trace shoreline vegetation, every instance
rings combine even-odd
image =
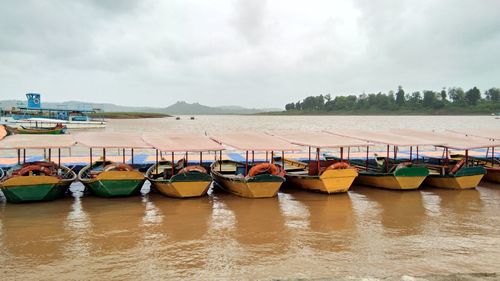
[[[337,96],[333,97],[329,94],[316,96],[310,96],[298,102],[286,104],[285,111],[260,113],[260,115],[483,115],[500,114],[500,88],[492,88],[482,93],[476,86],[466,91],[459,87],[445,88],[439,91],[426,90],[409,93],[405,93],[403,87],[399,86],[396,92],[390,91],[387,93],[373,93],[357,95]]]
[[[158,118],[173,117],[170,115],[161,113],[139,112],[96,112],[98,113],[93,113],[88,116],[95,118],[116,119],[132,119],[153,118]]]

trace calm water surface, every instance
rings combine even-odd
[[[500,255],[500,185],[482,183],[477,190],[454,191],[426,188],[416,191],[398,192],[354,186],[348,193],[330,196],[297,190],[283,190],[276,199],[244,199],[214,189],[208,197],[184,200],[172,199],[150,193],[147,185],[143,188],[144,196],[109,199],[81,196],[82,185],[73,184],[74,196],[51,202],[17,205],[0,202],[0,272],[3,279],[183,279],[246,279],[309,278],[357,276],[365,277],[484,272],[498,272]],[[340,129],[345,128],[379,129],[404,127],[428,129],[475,127],[500,127],[500,121],[490,117],[285,117],[200,116],[195,120],[156,119],[152,120],[112,120],[106,130],[115,131],[139,130],[148,131],[229,131],[246,130],[261,131],[281,129],[302,130]]]

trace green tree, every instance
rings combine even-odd
[[[294,110],[295,108],[295,103],[291,102],[293,103],[289,103],[285,105],[286,112],[287,111]]]
[[[481,98],[481,95],[480,90],[476,87],[471,88],[473,89],[468,90],[465,94],[465,99],[468,103],[470,105],[474,105],[474,107]]]
[[[402,87],[403,86],[398,86],[398,91],[396,93],[396,97],[395,101],[398,106],[403,106],[405,103],[405,93]]]
[[[432,91],[427,90],[425,91],[424,92],[423,101],[423,105],[426,107],[434,107],[437,102],[436,93]]]
[[[500,101],[500,88],[491,88],[485,92],[486,99],[490,101],[495,102],[495,103]]]
[[[455,88],[450,88],[448,91],[448,97],[452,100],[454,104],[464,104],[465,102],[465,94],[462,88],[458,87],[453,87]]]

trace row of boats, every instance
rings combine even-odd
[[[186,198],[206,195],[213,180],[218,187],[239,196],[250,198],[275,197],[282,185],[327,193],[347,192],[354,183],[380,188],[404,190],[417,189],[423,184],[440,188],[463,189],[475,188],[483,178],[500,184],[500,163],[494,149],[500,145],[500,135],[497,130],[482,129],[478,130],[435,132],[403,129],[382,132],[371,132],[350,130],[314,132],[228,133],[207,135],[188,133],[179,134],[147,133],[140,135],[117,133],[98,133],[90,132],[71,135],[11,135],[0,141],[0,149],[15,149],[18,154],[18,164],[4,171],[0,168],[0,187],[8,202],[15,203],[52,200],[63,196],[68,192],[70,184],[77,180],[83,183],[88,191],[97,196],[113,197],[138,195],[146,180],[150,180],[152,189],[170,197]],[[61,164],[61,149],[67,149],[77,145],[89,148],[89,164],[77,172]],[[138,170],[134,164],[134,149],[150,149],[156,152],[155,163],[144,173]],[[46,161],[25,162],[26,149],[49,149]],[[243,151],[245,156],[240,162],[223,158],[222,150]],[[117,162],[105,157],[108,149],[123,149],[123,161]],[[92,161],[94,149],[102,150],[102,157]],[[307,156],[299,161],[293,155],[308,150]],[[130,150],[131,159],[126,163],[124,150]],[[435,151],[422,153],[422,147],[434,147]],[[210,166],[203,160],[204,153],[210,157]],[[53,160],[52,152],[58,149],[57,160]],[[188,159],[194,155],[199,155],[199,159]],[[262,156],[255,159],[256,152]],[[401,152],[400,147],[409,148]]]

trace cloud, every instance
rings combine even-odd
[[[0,92],[3,98],[22,98],[26,91],[42,91],[45,100],[86,100],[100,102],[114,102],[127,105],[145,105],[166,106],[179,100],[215,105],[239,104],[254,107],[278,107],[290,101],[295,101],[310,95],[323,93],[340,94],[387,91],[401,84],[408,90],[439,89],[444,86],[486,87],[499,86],[500,68],[496,62],[500,60],[500,1],[486,0],[479,5],[476,1],[403,1],[393,0],[371,1],[365,0],[265,1],[221,0],[216,3],[204,1],[132,1],[32,1],[6,2],[0,11]]]

